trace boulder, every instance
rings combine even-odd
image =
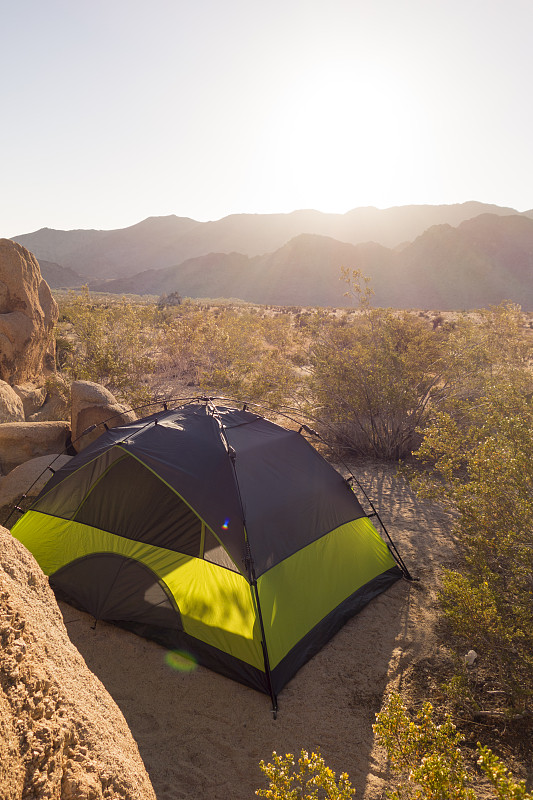
[[[75,381],[71,387],[71,405],[72,443],[75,449],[79,452],[100,436],[105,429],[101,423],[105,422],[109,429],[136,420],[136,414],[123,405],[118,403],[112,393],[99,384],[87,381]],[[94,425],[96,428],[82,436],[83,432]]]
[[[25,419],[23,403],[19,396],[9,384],[4,381],[0,380],[0,423],[21,422]]]
[[[16,422],[0,425],[0,468],[4,475],[24,462],[39,456],[61,453],[66,449],[70,436],[70,426],[68,422],[60,421],[53,422]]]
[[[22,402],[24,413],[24,418],[27,419],[31,417],[44,403],[47,395],[47,391],[45,387],[37,387],[32,384],[13,385],[13,390],[18,396]]]
[[[58,317],[58,308],[47,283],[42,278],[38,261],[26,248],[8,239],[0,239],[0,378],[12,385],[40,379],[45,371],[54,371],[55,359],[55,343],[52,329]]]
[[[52,454],[31,459],[16,467],[5,477],[0,480],[0,507],[11,505],[18,502],[23,495],[30,497],[36,497],[47,482],[51,478],[53,473],[48,467],[51,466],[55,472],[73,457],[63,454]]]
[[[32,555],[4,528],[0,528],[0,778],[0,797],[6,800],[29,798],[51,800],[155,800],[155,795],[135,741],[121,712],[101,682],[88,668],[83,658],[69,639],[62,616],[46,578]]]
[[[70,416],[70,387],[60,375],[56,374],[47,380],[47,392],[44,401],[36,411],[25,418],[29,421],[46,421],[67,420]]]
[[[17,732],[15,722],[12,717],[11,710],[5,695],[0,690],[0,797],[4,800],[19,800],[23,797],[24,781],[24,768],[19,749],[19,736]]]
[[[65,420],[69,414],[69,407],[68,403],[63,396],[56,394],[48,394],[44,403],[37,411],[26,419],[30,422],[40,422]]]

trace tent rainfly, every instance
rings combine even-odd
[[[99,619],[110,621],[174,650],[186,651],[199,663],[270,695],[275,713],[279,690],[355,613],[404,574],[391,551],[371,523],[347,481],[317,453],[301,433],[280,427],[255,413],[196,401],[107,431],[54,474],[31,507],[14,526],[12,533],[33,553],[59,597]]]

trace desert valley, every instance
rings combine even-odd
[[[532,781],[531,587],[533,360],[533,213],[475,203],[354,211],[344,214],[237,215],[206,224],[180,217],[154,217],[119,231],[36,231],[0,241],[0,277],[5,287],[0,332],[0,506],[2,510],[0,702],[0,796],[6,800],[145,800],[248,799],[256,795],[288,799],[288,787],[268,795],[283,773],[275,755],[314,753],[324,759],[320,781],[331,767],[340,783],[319,797],[379,800],[397,786],[403,798],[452,796],[460,783],[463,798],[529,798]],[[148,425],[162,432],[167,414],[177,413],[168,429],[184,430],[187,407],[201,414],[244,416],[237,427],[269,425],[307,443],[349,484],[396,566],[408,571],[385,591],[362,587],[369,597],[310,652],[275,700],[231,678],[199,649],[196,656],[141,636],[131,611],[98,612],[85,591],[73,591],[92,573],[82,571],[58,592],[60,570],[46,561],[64,534],[41,546],[59,518],[69,521],[69,547],[90,564],[99,553],[99,535],[117,556],[133,544],[138,562],[151,534],[137,530],[144,503],[125,531],[119,521],[135,470],[119,485],[112,477],[113,456],[86,497],[108,485],[86,539],[74,544],[86,496],[72,488],[78,509],[45,503],[50,487],[79,473],[107,436],[126,450]],[[184,563],[219,564],[229,576],[254,576],[245,552],[242,566],[225,538],[231,515],[220,528],[201,518],[201,556],[164,541]],[[190,630],[200,630],[208,604],[190,607],[188,592],[162,573],[143,597],[159,592],[153,607],[173,603]],[[216,440],[240,490],[246,482],[230,424]],[[172,482],[162,440],[162,452],[135,454],[145,473]],[[287,488],[266,497],[263,515],[300,502],[289,488],[303,483],[295,473]],[[184,490],[184,502],[197,520],[199,497],[217,493],[223,466],[208,487]],[[288,591],[296,620],[308,614],[295,590],[279,589],[279,605]],[[194,447],[183,475],[212,468]],[[271,455],[253,492],[264,492],[277,463]],[[229,611],[215,626],[219,650],[230,616]],[[280,614],[276,599],[264,624],[274,626]],[[109,567],[95,570],[86,585],[97,585]],[[304,754],[299,777],[291,780],[311,780]],[[315,596],[332,578],[324,574],[313,589]],[[504,787],[502,762],[514,772]],[[253,502],[241,496],[243,518]],[[101,596],[113,593],[118,572]],[[344,771],[352,784],[341,789]]]
[[[87,284],[92,290],[122,294],[159,295],[176,291],[191,298],[234,298],[260,304],[330,306],[346,305],[338,282],[339,266],[359,269],[372,280],[376,305],[385,307],[451,310],[474,309],[507,300],[521,304],[524,311],[533,311],[533,210],[519,213],[512,209],[474,202],[445,206],[410,206],[386,209],[357,208],[340,216],[304,210],[282,215],[234,215],[206,223],[179,217],[151,217],[127,229],[107,231],[62,231],[46,229],[15,236],[14,240],[28,248],[39,260],[44,277],[52,287],[73,287]]]

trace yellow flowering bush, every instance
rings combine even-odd
[[[378,741],[386,750],[391,770],[396,779],[397,786],[386,793],[389,800],[475,800],[486,797],[485,787],[478,793],[473,786],[475,776],[469,775],[460,748],[464,739],[448,716],[441,724],[435,720],[433,706],[426,702],[414,719],[410,717],[400,696],[393,693],[382,711],[378,714],[374,730]],[[516,782],[497,756],[488,748],[478,744],[478,766],[490,784],[493,796],[499,800],[533,800],[533,795],[527,791],[524,781]]]
[[[322,756],[318,753],[312,753],[302,750],[298,760],[291,754],[280,756],[273,752],[273,763],[260,762],[260,768],[270,782],[268,789],[260,789],[256,791],[256,795],[271,800],[350,800],[354,795],[354,790],[346,773],[342,773],[337,780],[334,772],[326,765]]]

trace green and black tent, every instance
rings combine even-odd
[[[329,465],[300,432],[284,428],[255,413],[196,401],[107,431],[54,474],[29,511],[14,525],[12,533],[33,553],[59,597],[100,619],[113,622],[175,650],[186,650],[201,664],[271,695],[275,709],[277,693],[303,664],[324,645],[347,620],[403,574],[391,551],[373,526],[347,481]]]

